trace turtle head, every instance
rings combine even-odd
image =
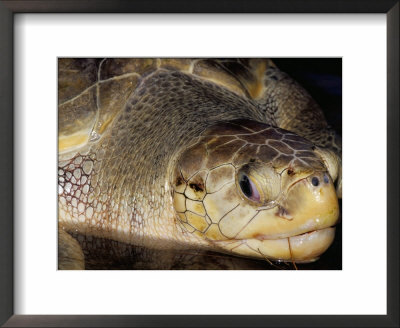
[[[234,253],[239,255],[285,261],[307,262],[316,260],[330,245],[334,238],[336,224],[339,214],[338,202],[332,178],[337,170],[335,163],[323,149],[317,149],[312,143],[290,132],[253,121],[241,120],[217,124],[209,128],[191,145],[182,152],[177,160],[171,179],[174,206],[178,220],[185,230],[207,240],[220,250]]]

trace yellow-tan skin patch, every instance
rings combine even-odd
[[[293,135],[288,136],[289,143],[285,143],[285,131],[266,126],[262,127],[229,124],[221,128],[223,134],[215,136],[212,128],[194,145],[183,153],[177,163],[177,167],[171,180],[174,205],[177,214],[177,218],[187,231],[207,240],[223,250],[251,257],[263,257],[275,260],[303,262],[313,261],[330,246],[334,236],[334,225],[339,215],[336,194],[331,180],[319,152],[313,153],[314,146],[299,137],[299,142],[305,149],[293,147]],[[242,174],[247,174],[253,182],[259,192],[259,199],[249,199],[241,189],[239,179]],[[268,136],[272,136],[275,140],[268,140]]]
[[[86,144],[89,139],[89,133],[76,133],[75,135],[71,135],[67,137],[63,136],[59,136],[58,147],[60,152],[61,152],[67,149],[79,148],[83,145]]]

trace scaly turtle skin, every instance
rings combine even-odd
[[[249,257],[296,262],[315,261],[332,243],[339,210],[337,195],[341,197],[341,140],[327,124],[321,110],[304,89],[267,59],[59,59],[59,268],[83,268],[83,254],[79,246],[68,233],[78,233],[156,249],[201,248]]]

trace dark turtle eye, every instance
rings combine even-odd
[[[314,186],[318,186],[319,184],[319,179],[317,177],[313,177],[311,181],[313,185]]]
[[[248,198],[253,201],[259,202],[261,198],[258,190],[257,187],[253,181],[246,174],[242,174],[239,181],[239,185],[244,195]]]

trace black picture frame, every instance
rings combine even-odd
[[[5,0],[0,2],[0,109],[1,113],[0,128],[0,206],[1,210],[0,225],[0,323],[6,327],[143,327],[164,326],[187,327],[207,326],[252,327],[376,327],[399,327],[399,154],[399,7],[399,0],[210,0],[195,1],[177,0],[140,0],[136,1],[116,0],[58,0],[41,0],[35,1]],[[143,13],[385,13],[387,18],[387,315],[335,315],[245,316],[198,316],[177,315],[125,316],[51,315],[14,315],[13,281],[13,223],[14,191],[13,186],[14,166],[13,155],[14,151],[13,106],[13,21],[15,13],[123,13]]]

